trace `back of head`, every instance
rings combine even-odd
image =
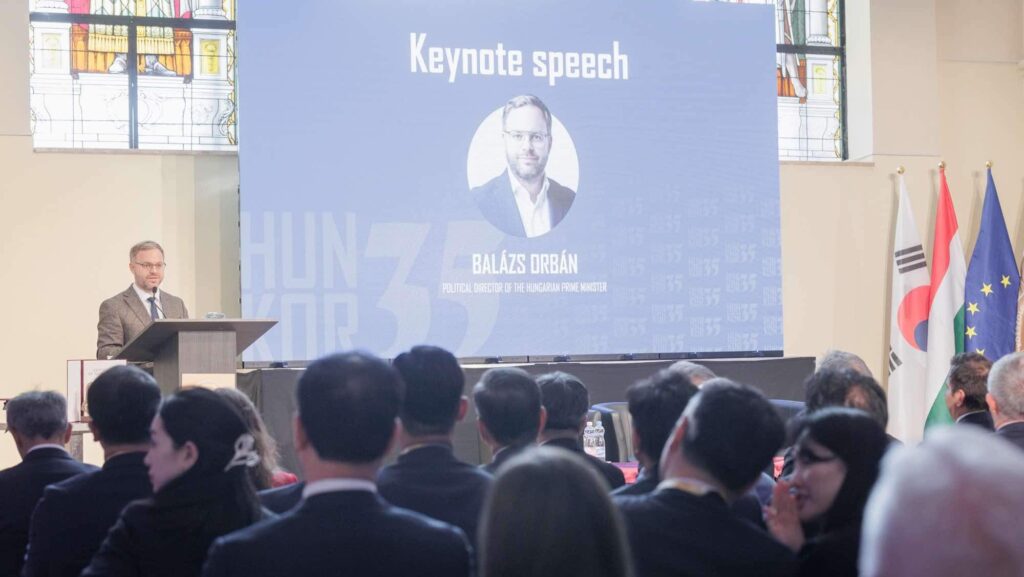
[[[874,376],[863,359],[857,355],[849,352],[834,349],[826,352],[818,361],[816,367],[816,372],[826,370],[842,371],[843,370],[853,370],[865,376],[872,377]]]
[[[367,352],[353,351],[323,357],[310,365],[299,380],[297,395],[299,418],[311,444],[319,457],[324,460],[354,463],[369,463],[383,458],[392,437],[404,390],[404,386],[397,372],[382,360]]]
[[[639,437],[639,445],[636,449],[656,462],[673,428],[692,397],[698,392],[698,388],[680,373],[670,368],[659,372],[650,378],[638,382],[628,388],[626,395],[630,414]]]
[[[500,471],[489,494],[482,514],[479,539],[482,577],[563,576],[577,575],[589,577],[622,577],[630,575],[630,556],[621,518],[611,502],[603,479],[578,454],[540,446],[513,457]]]
[[[28,440],[45,440],[52,439],[66,431],[67,427],[67,407],[65,398],[57,392],[49,391],[33,391],[20,394],[7,402],[7,424],[9,429]]]
[[[926,575],[930,577],[959,577],[965,575],[992,577],[1019,576],[1024,565],[1024,532],[1020,528],[1020,514],[1024,509],[1024,460],[1018,448],[987,432],[969,427],[941,427],[930,432],[923,443],[916,447],[896,447],[883,460],[881,476],[866,506],[860,561],[861,574],[867,577],[884,577],[894,575]]]
[[[92,382],[87,392],[87,405],[93,426],[103,443],[108,445],[139,444],[148,442],[150,426],[160,404],[161,394],[159,387],[153,377],[135,366],[128,365],[114,367],[104,372]]]
[[[851,377],[849,380],[850,386],[843,404],[846,407],[859,409],[869,414],[884,430],[887,426],[889,418],[887,396],[884,390],[872,377],[860,374],[853,371],[848,371]]]
[[[464,374],[456,359],[450,352],[436,346],[417,346],[395,358],[393,364],[405,384],[405,395],[400,411],[400,417],[404,428],[409,434],[417,436],[430,435],[443,435],[451,432],[456,421],[465,384]]]
[[[513,368],[494,368],[485,372],[473,390],[473,400],[480,419],[496,442],[503,446],[533,442],[537,435],[540,423],[541,398],[539,389],[533,377],[521,369]]]
[[[583,383],[577,377],[561,371],[557,371],[538,376],[536,381],[540,390],[541,402],[547,413],[547,419],[544,426],[544,430],[577,430],[584,418],[590,405],[588,391]]]
[[[978,352],[969,352],[955,355],[952,359],[948,380],[949,387],[951,392],[964,391],[964,407],[969,411],[987,410],[987,406],[985,398],[988,392],[987,381],[993,365],[988,358]]]
[[[690,382],[696,386],[700,386],[707,381],[716,378],[716,374],[705,366],[690,361],[680,360],[669,366],[667,370],[674,372],[684,377]]]
[[[689,418],[689,424],[682,442],[682,454],[692,464],[704,470],[731,492],[743,491],[756,481],[782,444],[785,436],[784,426],[776,411],[762,393],[749,386],[735,383],[726,379],[718,378],[705,383],[687,406],[683,414]]]
[[[804,382],[806,411],[809,414],[827,407],[843,406],[854,380],[859,375],[854,371],[847,369],[823,369],[817,371],[808,377]]]
[[[276,443],[269,433],[258,411],[252,401],[246,394],[235,388],[224,387],[215,389],[216,393],[229,402],[238,412],[242,418],[249,432],[254,438],[254,448],[260,458],[260,463],[249,470],[254,484],[258,490],[271,489],[274,471],[277,466],[277,450]]]
[[[809,439],[827,448],[843,462],[846,470],[843,482],[833,504],[825,515],[825,529],[859,522],[869,494],[877,479],[880,463],[889,445],[889,441],[881,425],[870,414],[857,409],[836,407],[824,409],[812,414],[801,423],[797,441],[798,448]]]
[[[1004,418],[1014,420],[1024,419],[1024,351],[1004,356],[992,365],[988,380],[989,393],[996,400],[1000,413]]]

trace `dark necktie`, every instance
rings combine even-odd
[[[159,319],[159,313],[156,302],[156,298],[151,296],[148,300],[150,304],[150,311],[152,319],[155,320]]]

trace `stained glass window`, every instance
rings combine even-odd
[[[33,142],[36,148],[140,149],[190,151],[213,150],[237,150],[237,90],[235,64],[235,0],[30,0],[30,81]]]
[[[737,3],[774,5],[776,16],[776,81],[778,100],[779,160],[841,160],[847,158],[845,91],[845,40],[843,18],[843,0],[711,0]]]

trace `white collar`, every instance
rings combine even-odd
[[[532,201],[529,192],[522,183],[512,172],[511,167],[507,171],[514,197],[523,202],[528,206],[534,207],[538,207],[546,203],[548,191],[550,187],[550,181],[545,174],[541,189],[537,196],[536,202]]]
[[[67,452],[63,445],[57,444],[48,443],[44,444],[37,445],[33,447],[26,452],[26,455],[33,452],[37,450],[46,449],[51,449],[55,448]]]
[[[969,415],[973,415],[974,414],[988,412],[984,410],[978,410],[976,411],[972,411],[964,414],[957,418],[956,421],[958,423],[962,421],[963,419]]]
[[[372,493],[377,493],[377,488],[374,482],[361,479],[343,478],[330,478],[307,483],[303,490],[302,495],[304,499],[316,495],[327,493],[343,491],[368,491]]]

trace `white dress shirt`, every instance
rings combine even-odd
[[[513,174],[510,169],[509,176],[513,193],[527,237],[535,237],[548,233],[551,229],[551,219],[550,206],[548,201],[549,179],[545,176],[541,190],[537,196],[536,201],[532,201],[529,192]]]
[[[133,283],[133,288],[141,300],[146,311],[151,312],[149,298],[154,296],[151,292],[147,292],[142,289]],[[165,318],[162,308],[162,303],[160,298],[161,292],[157,288],[156,299],[158,318]]]
[[[373,493],[377,492],[376,484],[370,481],[360,479],[342,478],[335,478],[331,479],[323,479],[309,483],[304,487],[302,495],[304,499],[316,495],[326,493],[342,491],[368,491]]]

